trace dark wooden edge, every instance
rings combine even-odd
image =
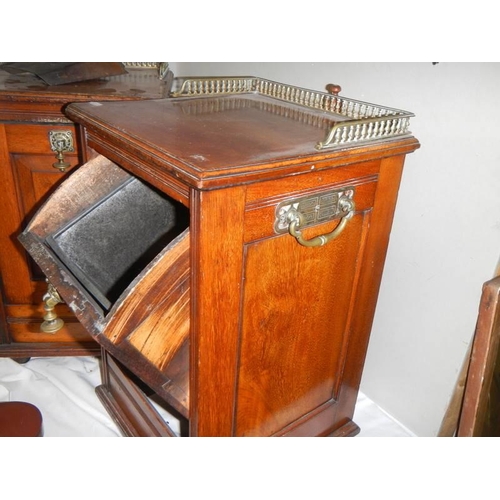
[[[4,299],[3,286],[2,281],[0,275],[0,345],[9,342],[9,338],[8,331],[6,316],[4,306]]]
[[[44,357],[67,356],[95,356],[100,354],[100,348],[98,344],[93,342],[87,343],[76,343],[72,344],[60,343],[12,343],[0,345],[0,357],[18,358],[31,357]]]
[[[1,421],[0,428],[0,437],[43,437],[44,432],[43,425],[43,417],[40,409],[36,406],[30,403],[22,401],[2,401],[0,404]]]
[[[500,348],[500,275],[483,284],[476,327],[472,344],[472,348],[463,397],[463,403],[460,415],[457,434],[458,437],[465,437],[486,436],[493,437],[499,435],[500,417],[493,414],[494,420],[488,417],[488,406],[498,407],[500,403],[498,399],[498,390],[495,386],[498,364],[498,359]]]
[[[466,380],[471,357],[472,343],[470,343],[465,356],[447,408],[444,415],[438,432],[437,437],[454,437],[457,432],[463,403]]]
[[[176,435],[153,406],[142,391],[131,381],[109,354],[103,350],[101,368],[103,384],[96,388],[96,393],[105,408],[120,429],[124,436],[129,437],[175,437]]]

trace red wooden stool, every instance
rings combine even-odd
[[[42,437],[42,416],[38,408],[30,403],[22,402],[0,402],[0,437]]]

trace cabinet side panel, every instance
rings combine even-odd
[[[339,403],[339,417],[351,418],[359,387],[375,311],[392,225],[403,168],[405,157],[401,155],[382,159],[381,164],[379,178],[366,244],[364,259],[367,265],[361,267],[356,301],[363,305],[358,314],[353,315],[352,324],[352,332],[346,357],[346,366],[343,383],[340,392]]]

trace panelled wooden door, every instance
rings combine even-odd
[[[339,394],[345,362],[351,319],[356,303],[357,280],[363,260],[364,245],[377,183],[371,178],[362,182],[356,181],[354,198],[357,206],[355,214],[348,222],[344,230],[336,239],[320,247],[305,247],[289,234],[273,235],[245,243],[244,283],[254,283],[253,287],[246,287],[242,299],[243,318],[241,328],[235,435],[270,435],[287,432],[287,427],[299,425],[302,416],[327,410],[329,406],[334,407]],[[338,219],[304,231],[305,239],[331,232],[339,223]]]

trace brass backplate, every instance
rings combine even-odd
[[[274,228],[276,233],[280,234],[288,232],[288,228],[291,220],[291,214],[301,213],[302,217],[301,229],[342,217],[346,214],[338,202],[342,197],[352,198],[354,194],[354,187],[345,187],[345,188],[321,192],[313,195],[307,195],[283,201],[277,205],[275,213],[275,221]]]
[[[49,133],[49,140],[51,149],[55,152],[74,152],[74,141],[72,131],[68,130],[64,131],[60,130],[51,130]]]

